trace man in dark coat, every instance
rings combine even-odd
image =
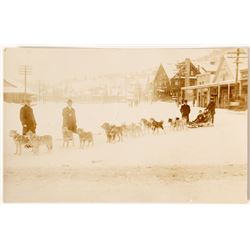
[[[76,121],[75,111],[73,107],[72,106],[72,100],[69,99],[67,102],[68,106],[64,108],[62,113],[63,117],[63,127],[66,127],[73,132],[76,133],[77,128]]]
[[[216,105],[214,100],[212,99],[211,99],[209,104],[208,105],[206,109],[210,112],[212,119],[212,124],[214,124],[214,120],[215,110]]]
[[[36,121],[34,115],[33,110],[30,105],[31,101],[29,100],[25,100],[24,105],[20,110],[20,120],[22,124],[23,128],[23,135],[27,135],[25,134],[29,131],[33,131],[31,132],[36,133]]]
[[[189,105],[187,104],[187,100],[185,100],[183,105],[181,107],[180,111],[182,115],[182,118],[185,118],[188,124],[189,120],[189,115],[191,110]]]

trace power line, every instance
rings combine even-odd
[[[30,65],[21,65],[19,69],[19,73],[20,75],[24,75],[24,92],[26,96],[27,90],[27,76],[32,74],[32,69]]]
[[[234,63],[236,64],[236,68],[235,81],[235,87],[236,99],[241,98],[242,92],[242,87],[241,83],[238,82],[238,74],[239,64],[243,62],[240,61],[240,58],[247,58],[249,57],[244,57],[240,56],[243,54],[247,54],[246,52],[242,51],[241,52],[239,48],[237,48],[236,51],[232,51],[227,53],[229,55],[236,55],[234,56],[228,56],[228,58],[231,58],[236,59]]]

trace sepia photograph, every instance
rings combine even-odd
[[[248,47],[190,48],[150,47],[136,47],[94,47],[90,48],[70,47],[10,47],[3,50],[3,198],[6,203],[34,202],[45,203],[67,202],[106,203],[246,203],[247,199],[248,91]]]

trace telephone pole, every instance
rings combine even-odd
[[[178,78],[177,91],[177,99],[178,105],[179,107],[180,97],[183,99],[181,87],[182,87],[181,81],[182,73],[182,69],[183,63],[180,63],[176,64]]]
[[[228,58],[232,58],[235,59],[236,68],[235,77],[235,89],[236,99],[240,99],[242,94],[242,87],[241,82],[238,81],[238,74],[239,64],[243,62],[240,61],[240,58],[248,58],[246,57],[241,56],[242,54],[246,54],[246,52],[242,51],[241,52],[239,48],[237,48],[236,51],[232,52],[228,52],[227,54],[232,55],[234,56],[228,56]]]
[[[26,97],[27,89],[27,76],[32,74],[32,69],[30,65],[21,65],[19,69],[19,74],[24,76],[24,93]]]

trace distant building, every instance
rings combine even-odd
[[[182,62],[177,65],[177,72],[173,77],[171,80],[171,86],[172,96],[176,96],[178,100],[182,99],[186,99],[190,101],[194,99],[192,98],[196,95],[192,89],[193,88],[189,89],[190,86],[195,86],[197,83],[197,75],[200,74],[200,69],[193,64],[189,58]]]
[[[161,64],[158,69],[156,74],[154,77],[153,81],[150,83],[151,85],[153,97],[154,100],[165,100],[170,98],[170,81],[164,68],[162,64]]]
[[[5,80],[4,81],[4,89],[6,89],[11,88],[9,89],[13,88],[15,88],[17,87],[13,84]]]
[[[20,87],[13,84],[5,80],[4,81],[4,90],[3,88],[4,96],[4,102],[13,103],[23,103],[26,98],[29,98],[34,101],[36,100],[37,96],[36,94],[30,91],[24,93],[24,89],[20,88]]]
[[[247,107],[248,93],[248,68],[243,68],[245,69],[240,70],[240,83],[241,93],[241,97]]]
[[[206,84],[210,84],[213,82],[216,72],[217,64],[213,61],[212,61],[207,64],[204,65],[204,63],[200,69],[200,74],[197,75],[197,89],[196,87],[193,91],[193,102],[194,106],[206,107],[208,104],[210,100],[209,91],[208,93],[208,88],[204,87]]]
[[[222,56],[220,60],[215,69],[211,70],[206,70],[202,73],[197,76],[197,84],[192,86],[186,86],[181,88],[182,92],[186,92],[193,93],[193,96],[196,100],[197,106],[205,107],[210,100],[210,97],[214,99],[218,108],[229,108],[235,105],[239,105],[239,103],[235,100],[238,94],[236,91],[237,90],[235,80],[236,82],[236,69],[234,61]],[[240,105],[246,106],[247,100],[248,73],[247,67],[243,69],[242,66],[245,67],[244,63],[241,67],[242,69],[240,72],[238,82],[240,86],[240,96],[243,103]]]

